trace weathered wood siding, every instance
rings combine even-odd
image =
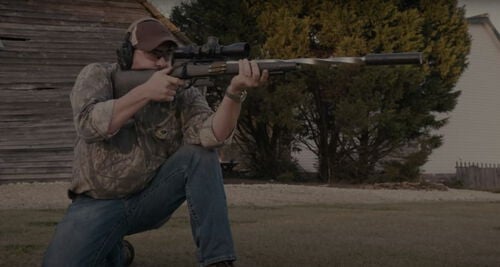
[[[0,0],[0,39],[3,45],[0,49],[0,182],[11,180],[42,180],[67,179],[71,177],[72,148],[75,136],[69,99],[69,94],[74,81],[81,68],[90,62],[115,62],[115,51],[123,39],[125,30],[132,21],[150,14],[140,1],[130,0],[105,1],[101,0],[74,0],[70,1],[56,0]]]

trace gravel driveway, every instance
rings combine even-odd
[[[315,204],[384,203],[409,202],[450,201],[473,201],[500,202],[500,194],[479,191],[450,189],[446,191],[432,190],[410,190],[400,189],[396,190],[386,189],[352,189],[323,186],[268,184],[227,184],[226,189],[228,200],[230,206],[273,206],[294,205]],[[66,195],[67,182],[55,182],[53,183],[21,183],[0,185],[0,209],[61,209],[66,207],[70,202]]]

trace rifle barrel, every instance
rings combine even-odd
[[[371,65],[392,65],[415,64],[423,64],[422,52],[405,52],[403,53],[392,53],[372,54],[368,54],[362,57],[340,57],[318,58],[304,58],[288,59],[283,61],[290,62],[295,62],[299,64],[316,65],[321,65],[328,66],[346,64]]]
[[[421,52],[406,52],[404,53],[392,53],[372,54],[368,54],[363,57],[363,61],[368,65],[386,65],[409,64],[423,64],[423,58]]]

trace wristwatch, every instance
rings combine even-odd
[[[235,94],[229,93],[226,89],[225,95],[234,101],[238,103],[242,103],[246,98],[247,96],[247,92],[246,90],[242,90],[239,94]]]

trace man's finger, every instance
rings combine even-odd
[[[164,100],[166,101],[164,102],[170,102],[174,100],[176,98],[173,96],[165,96]]]
[[[263,83],[267,82],[267,81],[269,77],[269,72],[266,68],[265,71],[264,69],[260,78],[260,82]]]
[[[244,74],[243,69],[244,71],[243,64],[243,60],[239,59],[241,60],[238,60],[238,73],[239,75],[243,75],[244,77]]]
[[[166,94],[170,96],[175,96],[176,94],[177,87],[173,88],[168,88]]]
[[[173,90],[178,90],[176,89],[180,86],[183,86],[185,82],[182,80],[178,78],[171,76],[166,76],[166,79],[169,84],[168,86],[172,85]]]
[[[166,75],[169,74],[172,70],[172,66],[170,66],[159,70],[158,72],[159,72]]]
[[[243,59],[243,63],[242,61],[243,67],[243,75],[247,77],[251,77],[252,75],[252,70],[249,62],[248,59]]]
[[[162,93],[163,96],[162,97],[166,102],[173,101],[174,97],[175,99],[176,91],[175,91],[167,88],[166,87]]]
[[[256,61],[252,60],[253,61],[250,61],[251,66],[251,70],[252,76],[254,80],[259,81],[260,77],[260,70],[258,65]]]

